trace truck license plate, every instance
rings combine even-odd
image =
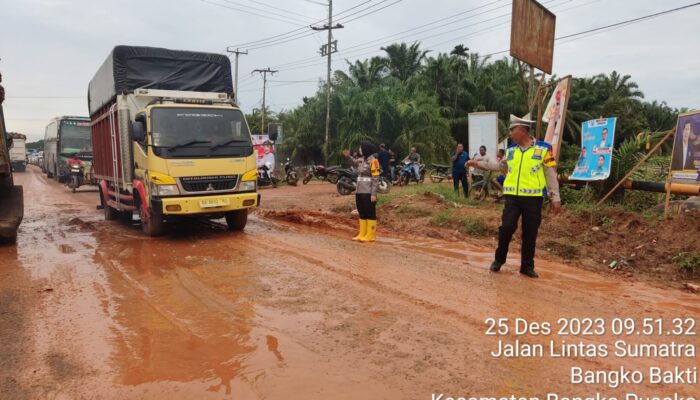
[[[201,208],[212,208],[219,207],[228,206],[230,203],[229,199],[225,198],[212,198],[214,199],[210,199],[200,200],[200,204],[199,202]]]

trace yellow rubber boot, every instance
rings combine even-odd
[[[366,235],[365,235],[359,239],[362,242],[371,242],[375,241],[376,236],[377,222],[376,220],[366,220],[367,224]]]
[[[359,234],[352,238],[353,241],[360,241],[362,237],[366,236],[367,230],[367,222],[369,221],[362,219],[359,220],[360,229]]]

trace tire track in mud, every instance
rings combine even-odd
[[[457,320],[471,327],[482,324],[483,321],[472,318],[455,310],[440,305],[420,298],[412,295],[404,291],[391,287],[367,276],[337,267],[333,266],[328,262],[314,257],[296,250],[289,242],[287,246],[277,243],[267,245],[273,249],[314,266],[319,267],[340,277],[365,287],[380,295],[390,295],[397,299],[405,303],[421,307],[426,313],[430,314],[434,312],[438,312],[443,315]],[[374,244],[366,244],[363,246],[371,246]]]

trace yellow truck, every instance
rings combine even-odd
[[[248,126],[243,113],[234,102],[230,63],[227,57],[215,54],[146,47],[116,46],[89,84],[88,97],[92,134],[93,158],[92,171],[99,184],[100,199],[106,220],[121,218],[131,220],[135,211],[139,216],[143,232],[150,236],[162,235],[167,221],[184,217],[225,218],[230,230],[241,230],[246,226],[248,211],[258,205],[256,158]]]

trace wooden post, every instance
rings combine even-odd
[[[596,205],[600,205],[612,195],[619,187],[623,185],[626,180],[649,158],[653,155],[670,136],[674,134],[676,128],[674,127],[673,129],[669,130],[663,138],[656,144],[652,150],[648,153],[616,184]]]
[[[538,89],[536,96],[536,100],[538,109],[537,111],[536,134],[536,138],[541,141],[544,137],[541,137],[542,115],[543,110],[542,109],[547,93],[546,89],[550,86],[548,85],[544,85],[545,74],[543,73]]]
[[[668,214],[670,202],[671,186],[672,170],[672,166],[669,166],[669,171],[667,176],[666,185],[666,193],[664,209],[664,218],[668,218],[669,214]],[[673,146],[671,154],[673,155],[675,150],[676,140],[673,141]],[[673,164],[673,158],[670,163]],[[649,138],[651,135],[649,133]]]

